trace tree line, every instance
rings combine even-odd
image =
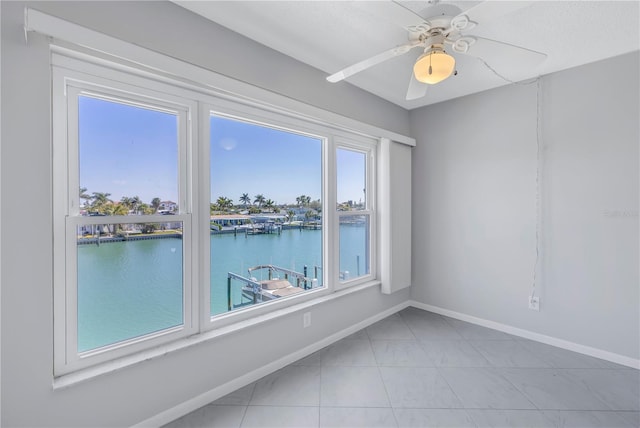
[[[233,200],[225,196],[219,196],[215,202],[211,204],[211,215],[215,212],[229,212],[235,209],[242,208],[246,210],[251,214],[256,214],[264,212],[269,212],[278,213],[284,208],[292,206],[290,205],[278,205],[272,200],[266,197],[262,194],[256,194],[252,200],[248,193],[243,193],[239,198],[239,204],[234,204]],[[307,207],[319,213],[321,210],[321,204],[320,200],[312,201],[310,196],[304,194],[296,197],[296,205],[299,207]],[[286,212],[288,216],[293,217],[294,212],[290,210]]]
[[[161,202],[159,197],[153,198],[148,205],[137,196],[124,196],[117,202],[110,199],[111,193],[103,192],[94,192],[88,193],[86,187],[80,187],[79,198],[84,201],[84,208],[91,213],[106,215],[127,215],[131,213],[143,215],[151,215],[158,212]],[[210,214],[223,212],[227,213],[239,208],[243,208],[251,214],[257,214],[265,212],[280,213],[283,209],[291,208],[292,204],[279,205],[262,194],[258,194],[251,198],[248,193],[243,193],[239,198],[240,204],[235,205],[233,199],[223,196],[218,197],[215,203],[210,204]],[[310,209],[305,214],[306,217],[318,215],[322,210],[320,199],[312,201],[310,196],[304,194],[296,197],[296,206],[301,208],[305,207]],[[287,210],[286,214],[291,220],[295,215],[293,210]]]
[[[112,194],[104,192],[93,192],[89,194],[86,187],[80,187],[80,199],[84,201],[84,206],[89,212],[107,215],[127,215],[132,212],[137,214],[148,215],[157,213],[162,200],[158,197],[153,198],[149,204],[145,203],[137,196],[129,197],[124,195],[117,203],[109,198]]]

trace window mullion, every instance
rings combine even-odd
[[[326,165],[325,169],[326,177],[325,181],[326,185],[326,190],[325,195],[327,202],[324,209],[325,215],[328,221],[327,229],[324,235],[325,243],[325,253],[327,269],[328,286],[331,290],[335,290],[336,285],[339,284],[339,217],[335,208],[337,205],[337,187],[336,164],[336,140],[334,135],[327,140],[326,149]]]
[[[198,192],[194,194],[198,203],[194,208],[200,216],[196,231],[197,235],[195,240],[198,244],[198,260],[199,264],[197,268],[199,276],[198,287],[199,304],[198,305],[200,330],[211,328],[211,306],[210,302],[211,296],[211,254],[210,221],[210,196],[211,192],[210,175],[210,140],[211,136],[210,121],[210,105],[200,102],[198,106],[198,127],[193,131],[197,133],[197,150],[198,170],[194,177],[198,184]]]

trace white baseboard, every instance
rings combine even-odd
[[[252,371],[177,405],[139,423],[131,428],[159,427],[187,414],[255,381],[319,350],[364,328],[393,314],[409,306],[410,302],[406,301],[402,303],[344,329],[317,342]]]
[[[599,349],[557,338],[488,320],[419,302],[410,299],[409,305],[421,309],[493,329],[517,336],[576,352],[622,365],[637,369],[640,369],[640,360]]]

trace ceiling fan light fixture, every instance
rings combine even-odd
[[[455,59],[450,55],[441,49],[432,49],[418,58],[414,66],[414,74],[417,81],[429,84],[436,84],[446,79],[454,72],[455,66]]]

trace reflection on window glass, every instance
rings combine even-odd
[[[178,190],[178,118],[176,114],[85,96],[78,96],[79,168],[81,213],[85,215],[115,215],[173,213],[177,211]]]
[[[340,224],[339,228],[340,238],[340,281],[346,281],[370,274],[370,238],[369,215],[345,215],[340,217]]]
[[[344,149],[339,149],[336,151],[337,173],[337,209],[341,211],[362,210],[366,209],[366,155],[365,153]]]
[[[296,295],[313,288],[322,287],[322,168],[321,139],[218,116],[211,116],[211,185],[210,228],[211,262],[211,314],[215,315],[259,303]]]
[[[183,324],[183,256],[182,223],[168,221],[164,223],[81,225],[77,229],[78,352],[83,352],[179,326]]]

